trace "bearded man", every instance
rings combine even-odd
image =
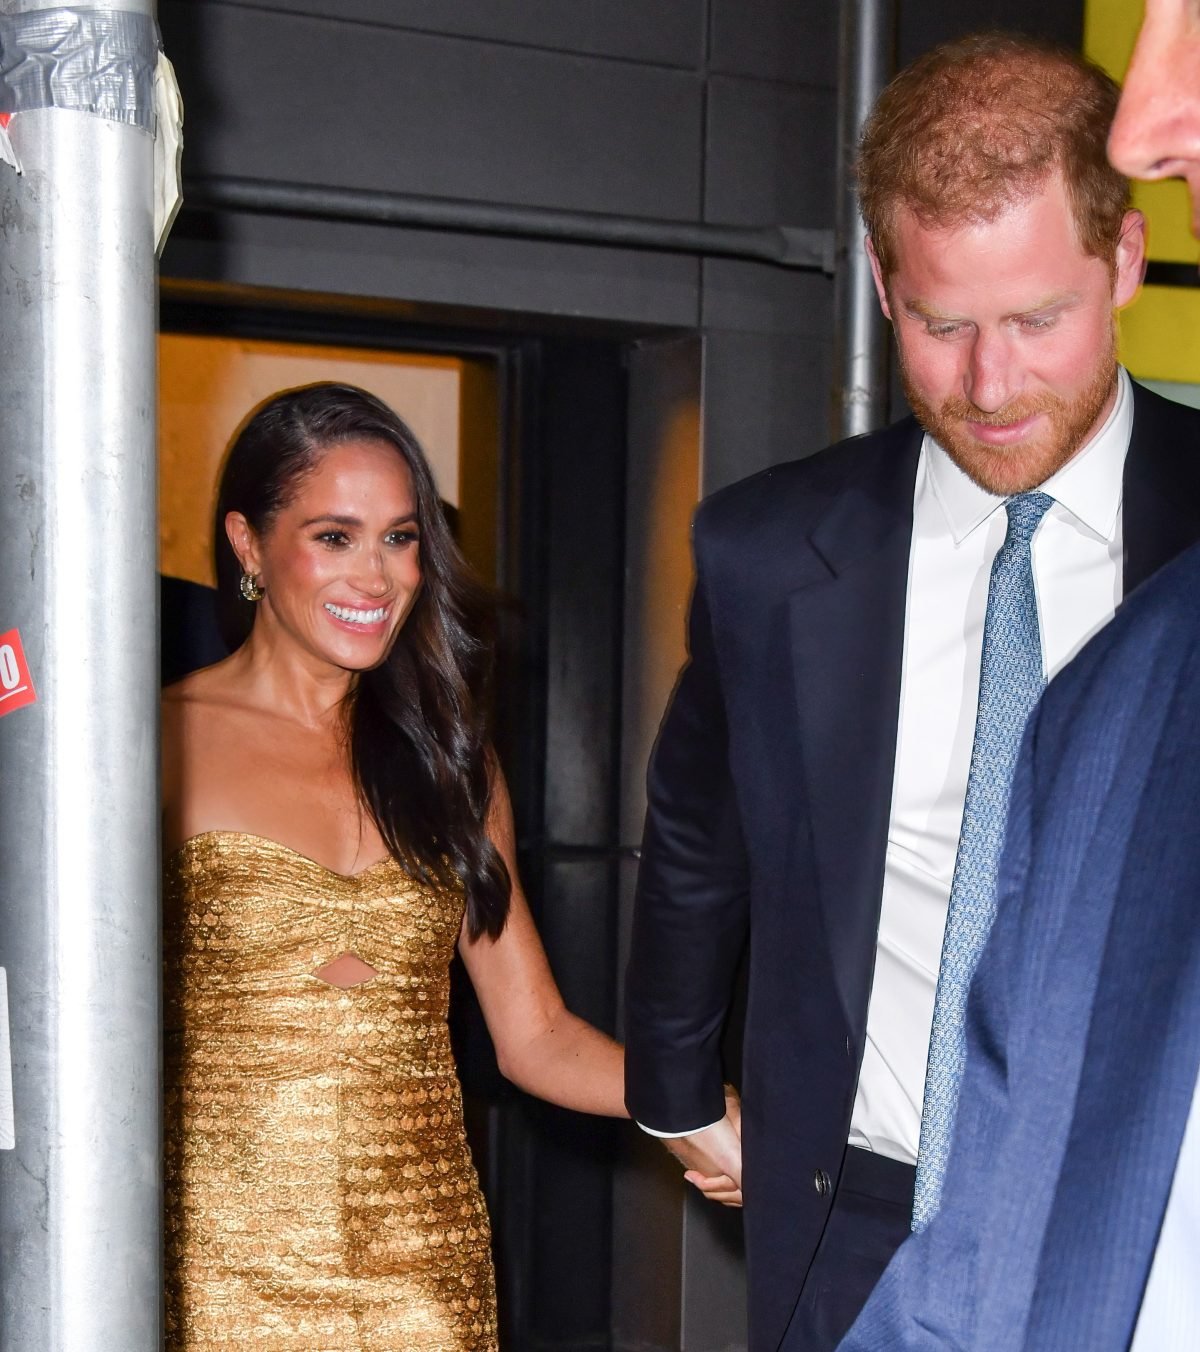
[[[1200,536],[1200,416],[1135,385],[1115,361],[1115,311],[1134,297],[1144,272],[1144,224],[1104,151],[1119,92],[1104,74],[1071,52],[997,34],[939,46],[896,77],[878,100],[860,145],[859,191],[880,302],[893,326],[913,418],[761,474],[708,498],[695,518],[696,586],[690,615],[690,653],[655,749],[627,990],[627,1103],[636,1121],[668,1142],[707,1193],[746,1207],[751,1352],[814,1352],[836,1346],[910,1226],[921,1231],[937,1212],[962,1075],[965,995],[991,921],[1011,776],[1024,724],[1043,687],[1110,619],[1127,594]],[[734,974],[748,932],[750,967],[741,1125],[725,1109],[718,1046]]]
[[[1014,779],[995,924],[974,981],[967,1010],[967,1058],[943,1204],[932,1224],[902,1246],[843,1345],[843,1352],[936,1352],[953,1347],[1005,1352],[1191,1352],[1200,1345],[1200,842],[1195,826],[1200,783],[1200,546],[1160,571],[1050,687],[1030,720]],[[1150,0],[1108,145],[1119,170],[1140,178],[1183,177],[1191,195],[1194,233],[1200,234],[1200,14],[1183,0]]]

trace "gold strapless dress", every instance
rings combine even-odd
[[[447,1030],[448,970],[464,912],[462,896],[418,884],[390,859],[348,878],[274,842],[232,831],[195,836],[170,858],[165,880],[167,1346],[170,1352],[495,1352],[496,1322],[488,1220],[464,1133],[461,1099]],[[346,950],[358,955],[379,973],[366,983],[342,991],[311,974]]]

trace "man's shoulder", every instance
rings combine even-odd
[[[1131,436],[1129,469],[1173,496],[1180,495],[1190,501],[1200,499],[1200,410],[1166,397],[1135,381],[1132,385],[1134,401],[1133,427]]]
[[[1192,656],[1200,642],[1200,545],[1193,545],[1139,586],[1118,609],[1112,621],[1101,630],[1049,686],[1044,697],[1044,714],[1050,719],[1071,719],[1093,702],[1097,686],[1119,689],[1129,683],[1134,672],[1152,670],[1167,681]]]
[[[1138,493],[1144,530],[1148,519],[1157,549],[1165,539],[1178,539],[1179,553],[1156,569],[1127,596],[1110,623],[1102,628],[1050,685],[1043,700],[1041,727],[1090,722],[1096,710],[1108,708],[1106,693],[1141,684],[1143,676],[1155,666],[1163,677],[1186,662],[1200,639],[1200,545],[1184,543],[1197,538],[1193,519],[1200,504],[1200,411],[1164,397],[1134,381],[1134,427],[1126,473],[1127,550],[1138,542],[1130,539],[1129,512]]]
[[[714,492],[701,503],[696,514],[697,536],[719,537],[730,531],[741,535],[747,528],[759,534],[776,522],[793,531],[818,518],[830,502],[849,492],[889,492],[895,477],[896,459],[907,451],[915,458],[921,442],[921,429],[911,416],[880,430],[849,438],[806,457],[775,465]]]
[[[1200,441],[1200,409],[1196,408],[1160,394],[1136,380],[1132,380],[1135,422],[1147,424],[1153,429],[1161,428],[1164,432],[1185,436],[1190,442]]]

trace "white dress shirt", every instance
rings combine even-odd
[[[1176,1167],[1173,1183],[1131,1346],[1129,1352],[1192,1352],[1200,1346],[1200,1281],[1196,1280],[1200,1265],[1200,1084],[1198,1080]]]
[[[1007,531],[1004,501],[967,479],[932,437],[924,437],[915,488],[897,746],[876,963],[868,1012],[866,1046],[851,1120],[850,1143],[911,1164],[916,1162],[928,1048],[940,955],[963,810],[976,717],[983,632],[991,565]],[[1097,436],[1041,488],[1055,500],[1032,539],[1031,553],[1046,676],[1051,678],[1111,618],[1122,594],[1122,474],[1134,416],[1128,375],[1120,371],[1115,405]]]

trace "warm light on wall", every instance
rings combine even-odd
[[[211,534],[216,485],[222,460],[235,431],[253,408],[279,390],[320,380],[336,380],[360,385],[386,401],[407,421],[427,453],[443,498],[456,506],[460,503],[460,388],[463,364],[457,358],[194,335],[163,334],[159,341],[160,568],[166,574],[208,584],[213,582]]]

